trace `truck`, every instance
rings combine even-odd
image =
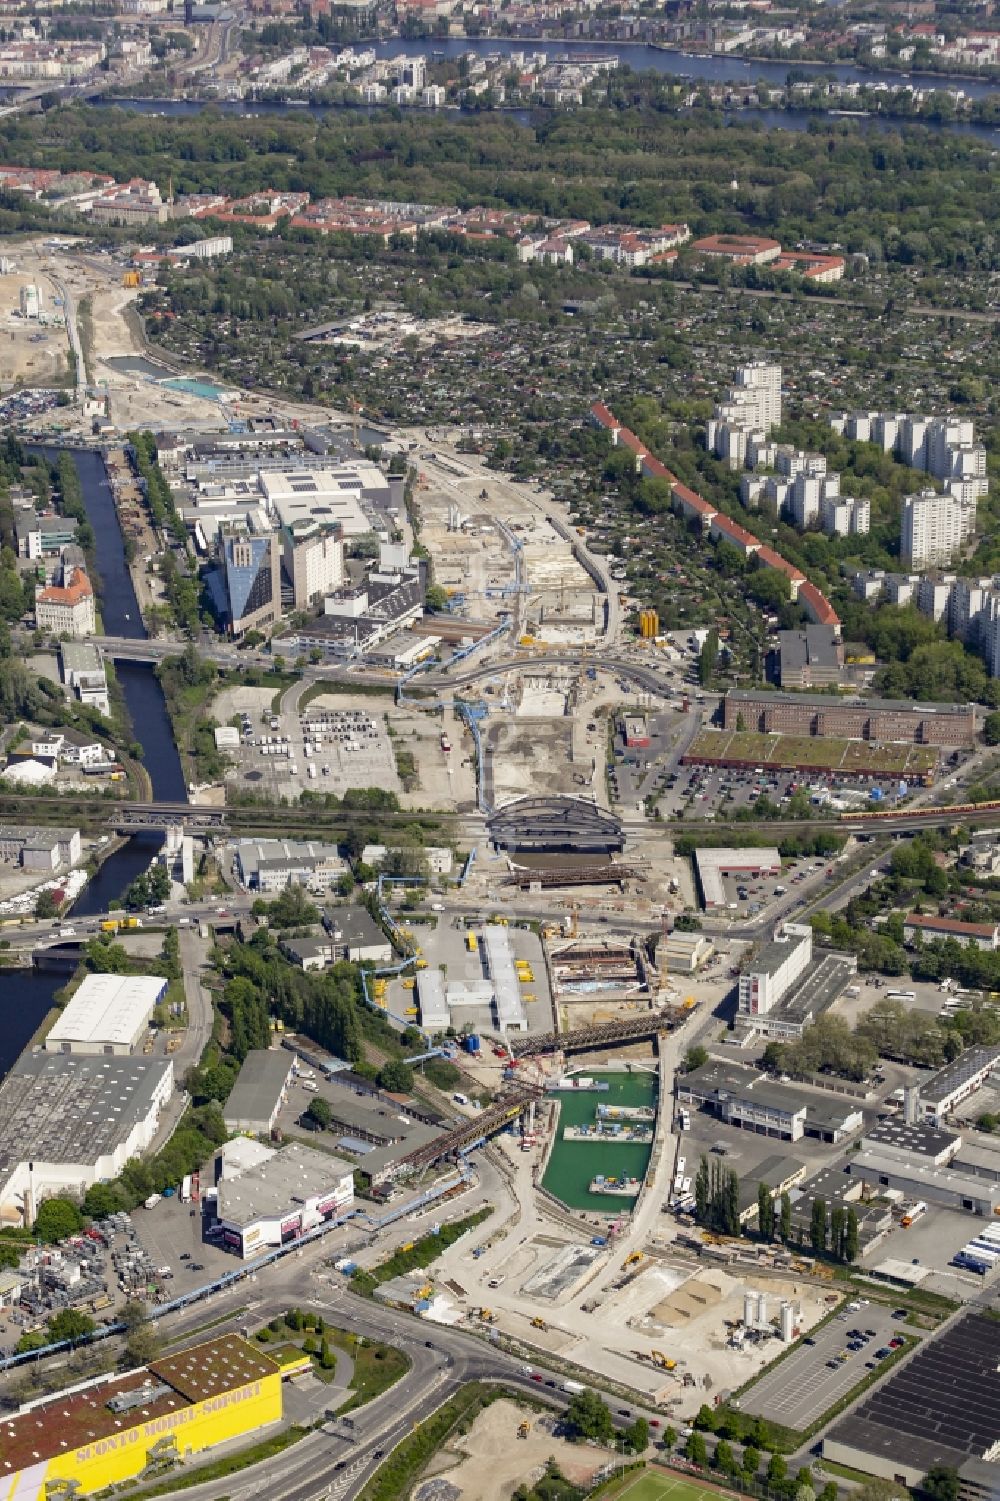
[[[453,1093],[453,1100],[458,1104],[464,1106],[468,1106],[469,1100],[465,1094],[460,1092]]]
[[[184,1176],[180,1191],[180,1201],[185,1204],[189,1203],[191,1200],[192,1179],[190,1174]]]
[[[307,769],[308,778],[314,780],[317,778],[317,770],[315,762],[310,762]]]
[[[927,1211],[927,1204],[923,1201],[917,1201],[908,1207],[902,1216],[900,1223],[903,1228],[908,1228]]]
[[[571,1380],[566,1380],[561,1385],[561,1390],[569,1394],[581,1394],[585,1389],[584,1385],[578,1382]]]

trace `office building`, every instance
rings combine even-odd
[[[812,694],[786,694],[752,690],[728,690],[724,702],[724,728],[736,730],[738,718],[748,731],[867,740],[873,742],[895,742],[953,747],[972,747],[976,742],[976,712],[973,704],[925,704],[904,700],[841,698]]]
[[[729,1125],[775,1139],[793,1141],[809,1135],[830,1143],[837,1143],[859,1129],[863,1123],[863,1114],[857,1102],[846,1098],[835,1099],[777,1082],[754,1067],[711,1061],[687,1073],[678,1073],[674,1084],[679,1104],[707,1110]]]
[[[828,626],[810,624],[803,630],[787,630],[779,632],[779,674],[782,688],[805,689],[839,685],[844,679],[844,647],[837,634]]]
[[[951,562],[974,536],[976,517],[976,502],[961,499],[946,493],[924,491],[905,498],[903,505],[900,554],[905,565],[915,569],[922,569]]]
[[[60,1194],[80,1195],[94,1182],[116,1179],[128,1161],[147,1150],[155,1138],[162,1111],[174,1091],[172,1060],[135,1057],[82,1056],[41,1050],[23,1056],[0,1086],[0,1223],[33,1225],[41,1199]]]
[[[222,560],[225,594],[226,626],[230,635],[237,639],[252,630],[260,630],[278,622],[281,618],[280,545],[277,535],[253,536],[239,525],[225,529],[222,539]]]
[[[342,530],[339,523],[323,526],[313,520],[296,520],[281,529],[282,559],[285,573],[291,586],[293,607],[298,610],[307,609],[342,587],[344,582],[344,543]]]
[[[74,866],[80,859],[83,851],[79,829],[9,825],[0,825],[0,862],[20,865],[23,869],[41,871],[49,874],[62,868]]]
[[[165,977],[146,975],[89,974],[85,977],[46,1036],[44,1046],[47,1052],[125,1056],[134,1051],[143,1039],[154,1009],[166,994],[168,983]]]
[[[246,839],[238,842],[234,849],[234,866],[238,879],[247,890],[271,894],[283,891],[290,883],[325,889],[347,869],[337,845],[319,842],[270,839]]]
[[[60,652],[63,680],[66,685],[75,691],[80,702],[96,709],[104,715],[110,714],[110,706],[106,671],[101,649],[89,642],[71,641],[61,643]]]
[[[75,567],[64,570],[62,584],[36,588],[35,605],[36,626],[38,630],[76,639],[95,634],[96,616],[93,588],[84,568]]]
[[[775,938],[750,955],[739,977],[737,1023],[766,1037],[787,1040],[800,1036],[804,1028],[829,1008],[841,994],[857,968],[856,958],[826,952],[814,960],[812,949],[812,929],[807,925],[785,922]]]

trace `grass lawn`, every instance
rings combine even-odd
[[[355,1364],[349,1388],[354,1394],[339,1413],[347,1413],[375,1398],[395,1384],[408,1371],[410,1362],[407,1357],[395,1347],[367,1340],[359,1346],[352,1334],[328,1327],[326,1332],[331,1348],[345,1350]]]
[[[732,1492],[720,1491],[700,1484],[696,1481],[651,1470],[647,1470],[626,1482],[625,1486],[616,1493],[615,1501],[669,1501],[704,1501],[719,1501],[720,1496],[732,1495]]]

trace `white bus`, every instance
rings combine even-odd
[[[916,1001],[916,991],[908,990],[889,990],[886,995],[886,999],[902,1001]]]

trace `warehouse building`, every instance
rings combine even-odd
[[[508,928],[487,924],[482,930],[481,942],[487,972],[493,988],[497,1027],[504,1038],[509,1031],[526,1032],[528,1025],[520,989]]]
[[[162,1111],[173,1091],[172,1060],[69,1055],[41,1051],[23,1056],[0,1086],[0,1223],[32,1225],[41,1199],[63,1193],[80,1194],[94,1182],[116,1178],[129,1160],[147,1150],[154,1139]]]
[[[282,1420],[282,1371],[277,1362],[236,1335],[225,1334],[152,1362],[148,1367],[101,1378],[40,1403],[0,1422],[0,1488],[18,1501],[42,1501],[49,1496],[88,1496],[165,1469],[215,1445],[254,1434]]]
[[[165,996],[169,981],[162,976],[126,976],[110,974],[95,974],[86,976],[46,1037],[44,1045],[47,1052],[90,1055],[126,1056],[133,1052],[142,1040],[155,1007]]]
[[[952,1111],[984,1085],[992,1074],[1000,1070],[1000,1045],[975,1045],[967,1049],[956,1059],[942,1067],[928,1080],[920,1085],[919,1096],[923,1118],[932,1125],[941,1126]]]
[[[286,1049],[271,1050],[256,1049],[248,1052],[223,1111],[226,1128],[232,1134],[269,1136],[287,1096],[294,1069],[294,1059]]]
[[[916,1160],[938,1167],[952,1163],[962,1144],[962,1136],[918,1121],[912,1123],[898,1119],[878,1120],[866,1134],[860,1144],[863,1149],[905,1161]]]
[[[217,1216],[221,1230],[220,1243],[246,1259],[288,1242],[351,1208],[354,1196],[353,1166],[344,1160],[298,1143],[291,1143],[238,1176],[223,1178],[218,1185]]]
[[[791,1218],[792,1238],[805,1247],[811,1243],[813,1205],[819,1199],[823,1200],[829,1223],[834,1211],[839,1209],[846,1216],[852,1213],[857,1224],[859,1253],[862,1255],[893,1229],[892,1211],[888,1202],[862,1202],[863,1183],[838,1166],[829,1164],[802,1182],[791,1194]]]
[[[991,1216],[1000,1209],[1000,1183],[914,1156],[908,1158],[875,1148],[863,1149],[850,1157],[846,1167],[851,1176],[866,1183],[876,1190],[881,1186],[899,1190],[910,1198],[981,1216]]]
[[[865,1397],[859,1406],[836,1423],[823,1439],[823,1458],[915,1489],[932,1466],[942,1465],[958,1469],[961,1497],[996,1496],[1000,1490],[1000,1430],[1000,1323],[978,1312],[967,1313],[942,1335],[924,1340],[915,1355]]]

